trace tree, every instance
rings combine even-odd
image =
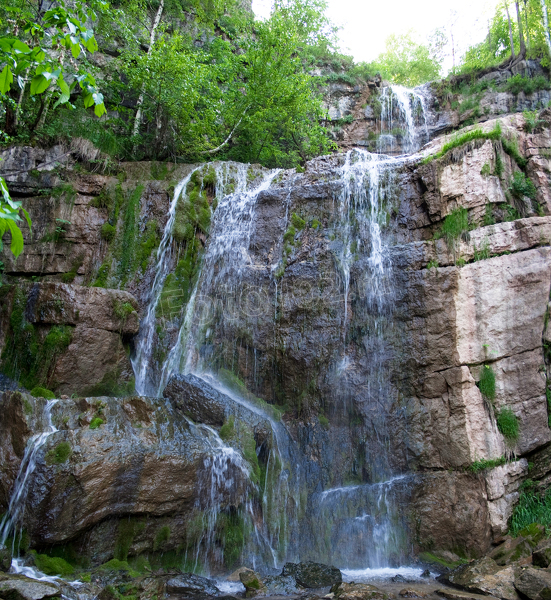
[[[95,12],[78,0],[69,9],[63,0],[59,1],[44,11],[42,2],[17,13],[16,37],[4,34],[0,36],[0,90],[5,108],[5,137],[17,134],[18,116],[28,79],[30,77],[30,95],[43,97],[36,125],[44,120],[52,94],[57,94],[57,105],[69,103],[72,91],[80,85],[84,107],[94,106],[97,117],[105,113],[103,98],[96,85],[94,77],[84,68],[67,68],[67,60],[72,63],[82,54],[96,51],[98,46],[92,30],[85,25],[88,19],[95,20]],[[31,224],[28,213],[23,209],[20,201],[14,201],[10,196],[5,180],[0,176],[0,248],[2,237],[8,230],[11,234],[11,250],[16,257],[23,250],[23,237],[17,223],[22,220],[18,213],[22,211],[30,228]],[[102,0],[95,0],[94,4],[102,8],[108,7]],[[67,57],[68,51],[73,60]]]
[[[414,32],[410,31],[401,35],[392,35],[387,38],[385,52],[380,55],[373,64],[380,72],[382,77],[399,84],[406,85],[413,87],[431,80],[437,79],[440,75],[441,64],[431,53],[430,47],[416,41]]]

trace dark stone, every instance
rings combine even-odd
[[[515,579],[514,584],[516,589],[524,596],[532,600],[549,600],[551,597],[551,573],[545,570],[530,568],[526,568],[521,571],[519,575]]]
[[[224,395],[216,390],[201,379],[193,375],[174,375],[170,379],[162,395],[169,399],[176,406],[196,422],[216,426],[222,426],[225,420],[226,404]]]
[[[191,573],[185,573],[167,581],[166,586],[166,591],[169,593],[182,594],[189,594],[215,596],[220,596],[221,592],[213,583],[211,580]]]
[[[4,571],[8,571],[11,565],[12,555],[10,548],[0,546],[0,570]]]
[[[342,582],[342,575],[339,569],[332,566],[311,562],[305,562],[303,563],[286,563],[283,569],[282,575],[294,577],[298,584],[303,587],[310,588],[321,588],[330,586]]]
[[[398,574],[391,578],[392,583],[393,582],[398,583],[405,583],[409,582],[409,580],[399,574]]]
[[[547,539],[539,543],[532,555],[533,561],[533,565],[538,567],[545,568],[549,567],[551,563],[551,540]]]
[[[422,578],[429,578],[431,577],[431,573],[429,569],[425,569],[421,575]]]

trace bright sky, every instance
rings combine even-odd
[[[492,16],[496,5],[501,0],[328,0],[328,15],[335,24],[342,26],[340,33],[342,49],[353,55],[356,61],[372,61],[383,51],[386,38],[393,33],[403,33],[411,29],[417,31],[423,40],[436,28],[445,28],[449,34],[451,26],[458,53],[462,54],[469,46],[480,41],[485,37],[488,19]],[[253,0],[253,9],[257,16],[268,16],[272,0]],[[451,56],[445,63],[446,68],[451,68]]]

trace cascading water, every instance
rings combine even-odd
[[[419,150],[422,145],[428,142],[429,138],[427,123],[425,100],[424,95],[415,90],[411,90],[397,85],[383,87],[380,98],[381,106],[381,113],[380,117],[381,129],[380,135],[377,141],[377,153],[390,155],[399,154],[407,155]]]
[[[58,400],[49,400],[44,409],[44,419],[46,426],[44,432],[32,436],[27,443],[18,474],[14,484],[7,511],[0,523],[0,547],[5,546],[10,537],[12,541],[12,553],[16,554],[18,550],[16,543],[18,538],[17,531],[22,525],[27,497],[32,477],[37,465],[37,456],[51,434],[57,431],[52,422],[51,410]]]

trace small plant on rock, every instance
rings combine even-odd
[[[499,430],[507,441],[507,442],[512,443],[516,442],[519,437],[519,424],[518,419],[514,413],[510,408],[502,408],[497,415],[497,425]]]
[[[482,395],[491,403],[494,401],[496,393],[496,384],[495,373],[490,365],[485,365],[482,369],[480,379],[477,385],[479,388]]]

